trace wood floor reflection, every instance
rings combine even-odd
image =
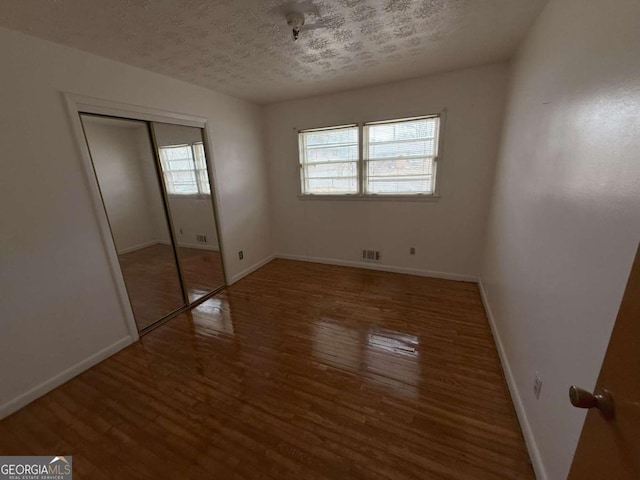
[[[143,329],[184,305],[183,297],[173,251],[170,245],[157,244],[118,256],[138,328]],[[221,286],[225,283],[219,251],[177,247],[183,269],[183,274],[190,302],[194,301]]]
[[[225,284],[220,253],[216,251],[199,249],[184,247],[178,247],[178,251],[183,269],[183,276],[187,287],[190,303]]]
[[[74,479],[124,478],[129,479],[271,478],[278,479],[529,479],[533,476],[477,289],[475,284],[282,260],[276,260],[186,314],[182,314],[146,335],[138,342],[0,422],[0,450],[2,454],[73,455]]]

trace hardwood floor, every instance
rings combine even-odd
[[[74,479],[200,479],[204,478],[341,479],[529,479],[533,476],[477,289],[475,284],[277,259],[186,314],[178,316],[148,334],[134,344],[0,422],[0,453],[5,454],[73,455]]]
[[[219,287],[225,284],[220,253],[216,251],[199,249],[184,247],[178,247],[178,251],[183,269],[183,276],[187,287],[190,303],[209,293]]]
[[[120,265],[137,326],[139,330],[148,326],[184,305],[184,301],[174,255],[171,245],[157,244],[118,256]]]
[[[184,305],[180,282],[173,251],[170,245],[158,244],[120,255],[119,260],[125,282],[138,328],[143,329]],[[183,269],[183,275],[190,301],[192,302],[225,284],[219,252],[185,247],[177,247]]]

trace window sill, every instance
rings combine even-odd
[[[298,196],[299,200],[319,200],[324,201],[328,200],[349,201],[393,201],[416,202],[437,202],[440,198],[440,194],[434,194],[403,195],[365,194],[346,194],[332,195],[310,194],[299,194]]]
[[[210,199],[210,195],[208,194],[167,194],[168,197],[172,199],[206,199]]]

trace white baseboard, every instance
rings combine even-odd
[[[155,245],[162,242],[160,242],[156,240],[151,240],[153,241],[146,242],[136,245],[120,250],[117,251],[118,255],[121,255],[135,251]]]
[[[477,283],[478,278],[471,275],[433,271],[411,268],[364,262],[350,261],[326,258],[310,257],[300,255],[280,254],[274,255],[278,258],[324,264],[359,268],[373,270],[429,277]]]
[[[218,246],[202,244],[198,243],[190,243],[178,242],[178,246],[181,247],[196,249],[214,251],[219,251],[219,247]]]
[[[495,321],[482,280],[480,277],[478,283],[482,301],[485,309],[507,383],[516,412],[536,477],[539,480],[547,480],[548,478],[544,464],[534,436],[518,389],[498,330]]]
[[[24,407],[28,404],[90,368],[129,345],[136,341],[132,337],[127,336],[89,357],[76,364],[24,393],[0,406],[0,419],[4,418]]]
[[[133,252],[141,249],[160,244],[165,245],[172,245],[169,241],[154,240],[129,247],[117,251],[118,255],[121,255]],[[187,243],[179,242],[177,246],[181,247],[197,249],[213,251],[219,251],[219,247],[212,245],[207,245],[196,243]]]
[[[273,260],[277,256],[271,255],[256,263],[248,268],[233,276],[230,280],[227,286],[229,286],[233,284],[252,273]]]

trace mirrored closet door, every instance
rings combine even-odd
[[[179,313],[223,287],[225,283],[205,148],[201,129],[168,124],[152,124],[144,121],[87,114],[80,114],[81,120],[123,279],[138,329],[143,332]]]
[[[152,126],[158,151],[165,190],[167,194],[169,214],[176,233],[177,252],[182,269],[182,275],[189,298],[191,302],[224,285],[224,276],[222,268],[215,215],[212,206],[210,180],[202,132],[200,128],[153,122]]]

